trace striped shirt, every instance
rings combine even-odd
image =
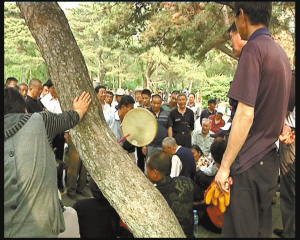
[[[79,115],[76,111],[72,110],[59,114],[43,111],[36,114],[42,115],[42,116],[47,134],[49,144],[52,148],[52,141],[54,137],[58,134],[67,130],[73,127],[78,124],[80,119]],[[26,123],[33,114],[9,114],[5,115],[4,120],[5,122],[4,127],[4,136],[5,140],[12,136],[20,130]],[[7,119],[10,121],[5,121]]]

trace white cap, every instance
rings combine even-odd
[[[125,93],[124,89],[120,88],[116,90],[118,91],[114,94],[117,95],[121,96],[125,95]]]
[[[217,113],[221,113],[223,116],[225,111],[223,108],[218,108],[216,109]]]
[[[141,86],[137,86],[135,89],[135,92],[139,91],[143,91],[143,88]]]

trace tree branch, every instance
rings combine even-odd
[[[228,6],[233,10],[234,8],[235,3],[233,2],[215,2],[221,4]]]
[[[229,56],[236,60],[238,60],[238,57],[234,56],[236,55],[226,47],[224,46],[226,45],[220,45],[216,47],[216,48],[220,50]]]

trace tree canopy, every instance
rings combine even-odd
[[[84,56],[89,72],[92,81],[101,83],[110,88],[115,89],[119,87],[133,89],[138,85],[156,90],[162,88],[169,90],[181,90],[185,88],[191,88],[195,92],[199,91],[201,96],[217,96],[226,98],[226,93],[235,71],[237,65],[237,61],[232,52],[228,29],[234,20],[234,15],[232,9],[233,3],[225,2],[108,2],[80,2],[78,7],[66,10],[66,15],[78,45]],[[32,77],[40,78],[44,83],[48,77],[48,71],[37,46],[26,25],[19,10],[13,2],[4,2],[4,40],[5,78],[12,76],[27,82]],[[285,50],[292,64],[295,47],[295,2],[273,2],[273,14],[270,24],[270,30],[274,38]]]

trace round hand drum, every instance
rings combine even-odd
[[[126,136],[130,134],[126,139],[133,145],[138,147],[145,146],[152,142],[156,136],[157,134],[158,128],[158,124],[156,119],[152,113],[150,111],[143,108],[136,108],[131,110],[125,115],[125,116],[122,122],[122,131],[124,136]]]

